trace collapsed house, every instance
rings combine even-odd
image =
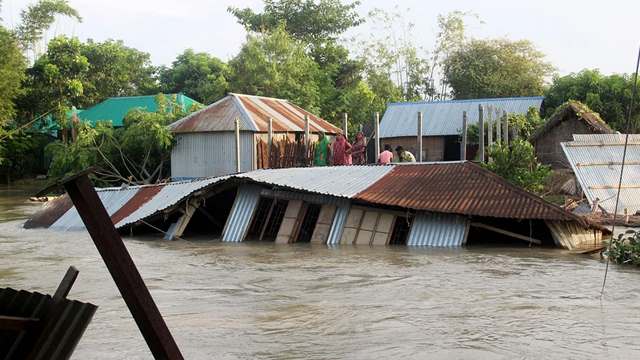
[[[171,152],[171,175],[173,179],[190,179],[204,177],[225,175],[237,172],[244,172],[267,167],[262,155],[266,150],[258,151],[266,146],[270,132],[273,137],[272,141],[301,141],[307,126],[305,119],[308,119],[309,142],[316,142],[319,133],[330,135],[337,135],[341,130],[327,121],[286,100],[257,96],[229,93],[226,97],[169,125],[169,129],[175,135],[176,143]],[[236,135],[236,120],[239,128]],[[281,154],[285,156],[292,154]]]
[[[562,142],[572,141],[574,134],[613,134],[614,132],[600,117],[597,113],[591,111],[584,105],[578,102],[573,101],[569,101],[558,108],[555,112],[544,125],[534,133],[530,139],[535,148],[536,156],[541,163],[551,166],[556,169],[568,169],[570,166],[561,146]]]
[[[474,163],[462,161],[380,166],[348,166],[259,170],[234,175],[156,185],[98,189],[98,194],[114,224],[122,233],[137,234],[146,231],[161,231],[168,238],[205,234],[208,239],[219,238],[224,242],[271,241],[278,243],[308,242],[321,244],[396,245],[449,247],[496,242],[504,244],[533,244],[555,246],[571,249],[596,247],[601,244],[602,233],[584,220],[510,183]],[[24,224],[26,228],[43,227],[61,230],[83,230],[83,223],[66,195],[51,202]]]
[[[479,106],[483,106],[485,110],[484,117],[485,121],[500,118],[504,112],[525,115],[532,107],[539,111],[544,97],[515,97],[510,98],[474,99],[416,102],[389,103],[380,124],[380,137],[383,144],[389,144],[393,148],[400,146],[414,154],[417,158],[420,151],[422,152],[422,159],[429,161],[451,161],[461,159],[461,153],[460,134],[463,127],[463,112],[467,113],[468,125],[477,124],[479,120]],[[417,149],[417,115],[419,111],[423,114],[422,141],[422,149]]]

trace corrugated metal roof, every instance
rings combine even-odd
[[[469,219],[458,215],[430,213],[421,212],[414,217],[409,235],[407,241],[408,246],[452,247],[458,247],[465,244],[468,232],[469,223]]]
[[[250,225],[251,220],[259,201],[261,188],[257,186],[247,185],[243,185],[238,188],[236,198],[234,202],[227,221],[223,230],[222,239],[223,242],[241,242],[244,238],[247,231]]]
[[[395,166],[393,170],[370,187],[357,195],[353,199],[375,204],[435,212],[503,218],[524,219],[561,220],[584,222],[576,216],[546,201],[539,197],[513,185],[489,171],[471,162],[441,162],[439,163],[403,165]]]
[[[385,166],[346,166],[324,167],[302,168],[293,168],[258,170],[236,175],[237,177],[248,178],[257,182],[280,186],[292,189],[348,198],[353,196],[370,186],[383,177],[393,169],[393,165]]]
[[[326,243],[330,245],[338,245],[342,236],[343,231],[350,209],[350,204],[344,204],[337,207],[336,212],[333,219],[328,238]]]
[[[293,104],[286,100],[257,96],[230,93],[229,95],[203,109],[173,123],[168,127],[175,133],[229,131],[235,130],[235,119],[240,118],[240,129],[245,131],[262,132],[268,132],[268,119],[273,118],[273,132],[304,132],[304,118],[306,114],[309,118],[311,132],[319,132],[323,131],[329,134],[335,134],[341,132],[339,128],[319,117]]]
[[[609,213],[614,213],[616,193],[620,175],[624,146],[624,134],[598,134],[596,135],[573,135],[576,141],[562,143],[562,148],[587,199],[592,206],[598,198],[598,204]],[[629,136],[629,144],[626,158],[618,209],[617,213],[623,213],[626,208],[631,215],[640,210],[640,135],[634,134]]]
[[[463,110],[467,112],[469,124],[474,124],[478,122],[478,105],[491,106],[497,109],[504,110],[509,113],[526,114],[530,107],[536,107],[539,111],[544,97],[515,97],[512,98],[478,99],[404,103],[393,103],[389,104],[380,124],[381,138],[411,136],[416,136],[417,126],[417,112],[423,112],[423,136],[457,135],[462,127]],[[487,109],[484,114],[487,115]]]

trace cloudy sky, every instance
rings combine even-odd
[[[597,68],[606,73],[631,72],[635,65],[635,58],[640,41],[640,32],[637,27],[640,17],[640,0],[610,0],[605,2],[592,0],[537,0],[533,1],[473,0],[428,1],[420,0],[361,0],[360,11],[364,14],[375,7],[391,11],[396,5],[402,11],[407,21],[414,23],[415,27],[410,35],[420,45],[428,49],[432,47],[436,30],[436,16],[455,10],[472,11],[480,17],[483,23],[473,22],[468,31],[473,37],[506,37],[512,39],[529,39],[544,52],[561,74],[578,71],[584,68]],[[121,39],[128,45],[150,53],[155,64],[170,64],[177,54],[187,48],[210,53],[227,60],[237,52],[247,34],[226,10],[228,6],[260,8],[263,1],[255,0],[230,1],[226,0],[68,0],[83,16],[82,24],[66,20],[58,20],[48,37],[63,33],[96,40]],[[13,26],[19,21],[19,11],[35,0],[3,0],[2,17],[5,26]],[[370,30],[370,23],[350,32],[349,37],[366,36]]]

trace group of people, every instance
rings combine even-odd
[[[352,145],[342,134],[338,134],[332,143],[324,133],[319,133],[319,139],[315,146],[313,162],[314,166],[343,165],[363,165],[367,164],[366,152],[367,146],[367,141],[362,132],[358,132]],[[377,162],[381,164],[387,164],[392,162],[394,157],[390,145],[385,144],[384,149],[378,156]],[[416,160],[414,156],[411,152],[404,150],[402,146],[399,146],[395,149],[400,162],[415,162]]]

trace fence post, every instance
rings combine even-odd
[[[467,139],[467,126],[468,128],[467,112],[463,110],[463,118],[462,133],[461,154],[461,160],[465,161],[466,159]]]
[[[423,114],[422,112],[418,112],[417,123],[417,156],[418,162],[422,162],[423,161],[422,150],[423,146],[422,142],[423,118]]]
[[[503,112],[503,116],[502,114],[503,122],[503,141],[506,146],[510,145],[509,144],[509,128],[507,112],[504,109]]]
[[[241,160],[240,139],[240,119],[237,117],[235,120],[235,134],[236,156],[236,171],[237,173],[241,172]]]
[[[502,141],[501,136],[501,126],[500,109],[496,108],[495,108],[496,128],[496,141],[499,145]]]
[[[310,126],[309,119],[308,115],[305,115],[304,118],[305,122],[304,129],[304,135],[305,153],[307,157],[308,155],[309,146],[310,140]]]
[[[348,139],[348,114],[345,112],[343,115],[343,128],[345,139]]]
[[[487,143],[487,147],[490,152],[491,147],[493,144],[493,106],[488,104],[487,109]],[[487,161],[491,162],[491,158],[488,151],[487,157]]]
[[[479,148],[479,152],[480,156],[479,159],[481,163],[485,163],[485,153],[484,155],[485,146],[484,121],[483,106],[479,104],[478,114],[479,118],[478,125],[479,130],[478,134]]]
[[[272,150],[273,138],[273,118],[269,117],[268,122],[268,139],[267,154],[269,161],[270,159]],[[269,166],[270,168],[270,163]]]
[[[375,152],[375,158],[377,162],[377,160],[380,154],[380,137],[379,135],[380,131],[379,112],[375,112],[374,116],[375,132],[375,142],[374,146]]]

